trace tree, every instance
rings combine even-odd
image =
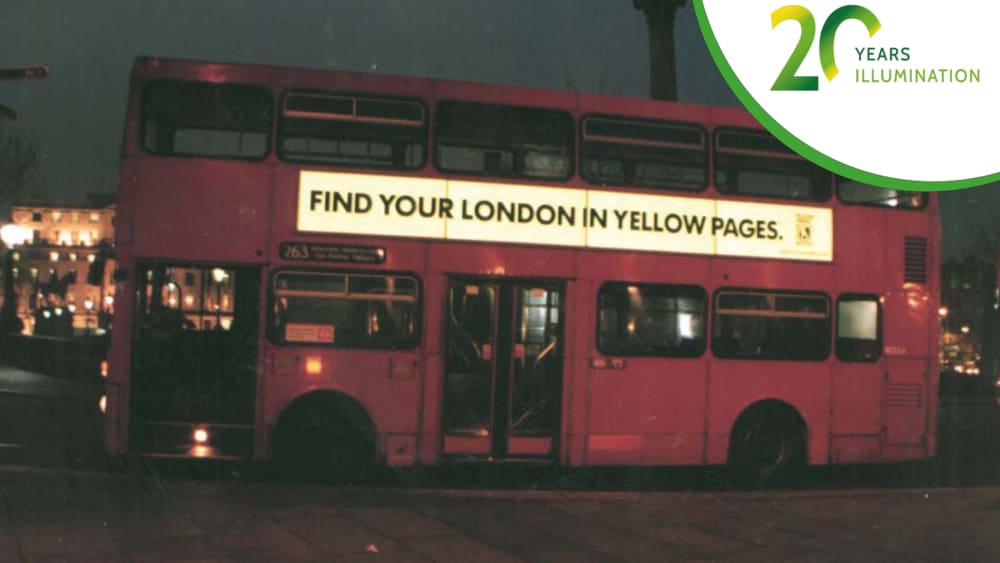
[[[36,142],[32,138],[19,133],[12,128],[9,123],[4,120],[0,119],[0,209],[6,208],[33,191],[37,186],[37,179],[40,160]]]

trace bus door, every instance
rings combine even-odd
[[[146,455],[169,457],[249,458],[252,454],[260,299],[260,269],[255,267],[235,267],[146,263],[137,265],[137,299],[132,338],[131,419],[131,449]]]
[[[547,282],[453,279],[449,285],[446,303],[446,319],[443,406],[444,455],[492,459],[515,458],[550,458],[556,456],[561,408],[564,292],[563,285]]]

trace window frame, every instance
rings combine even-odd
[[[711,317],[710,346],[713,356],[718,359],[742,361],[781,361],[811,363],[828,361],[833,351],[834,320],[833,301],[827,293],[823,291],[788,289],[758,288],[743,287],[719,287],[713,293],[711,305]],[[825,352],[822,357],[810,358],[800,358],[730,355],[720,354],[719,340],[716,336],[716,329],[720,316],[718,304],[720,296],[727,293],[741,293],[772,296],[801,297],[821,298],[825,300],[826,306],[826,322],[827,334],[824,342]],[[747,316],[799,318],[809,318],[810,313],[806,312],[793,315],[778,315],[774,314],[744,315],[734,314],[733,316]],[[776,304],[769,311],[776,312]]]
[[[360,270],[329,270],[291,267],[274,269],[268,273],[266,311],[264,338],[270,345],[282,348],[316,348],[352,350],[406,351],[415,349],[422,345],[423,338],[424,306],[424,283],[416,272],[398,272]],[[388,277],[409,278],[416,282],[414,330],[412,341],[408,341],[403,344],[397,343],[391,346],[382,345],[378,343],[364,345],[344,344],[335,341],[331,343],[311,342],[284,342],[276,338],[273,330],[275,322],[275,294],[277,278],[282,274],[294,274],[344,276],[345,288],[349,286],[349,276],[373,277],[390,278]]]
[[[565,183],[573,179],[576,173],[578,147],[577,138],[578,121],[571,111],[550,107],[491,102],[463,99],[448,98],[437,100],[433,111],[431,127],[431,137],[432,141],[431,152],[431,160],[435,171],[444,175],[466,176],[478,178],[487,178],[502,181]],[[520,174],[508,176],[486,172],[475,172],[464,170],[456,170],[446,169],[441,166],[438,149],[441,145],[441,136],[439,132],[439,119],[441,105],[450,104],[489,106],[506,110],[524,110],[548,112],[554,115],[559,114],[565,118],[570,128],[566,135],[567,147],[566,157],[567,161],[566,175],[558,177],[543,177]],[[470,148],[464,144],[462,148]]]
[[[867,293],[844,293],[839,295],[835,304],[836,308],[835,322],[833,329],[833,336],[834,342],[833,346],[834,354],[838,361],[845,363],[877,363],[881,360],[884,353],[884,323],[885,319],[884,308],[881,298],[877,294]],[[876,330],[876,353],[872,358],[864,359],[844,358],[841,353],[840,342],[841,338],[839,333],[840,305],[844,300],[855,301],[874,301],[877,307]]]
[[[857,202],[846,200],[841,196],[841,181],[853,181],[860,184],[871,185],[844,178],[839,175],[834,175],[834,193],[838,202],[844,205],[849,206],[867,207],[881,209],[907,211],[921,211],[926,209],[929,204],[930,196],[925,192],[907,192],[903,190],[890,189],[896,193],[914,193],[921,196],[921,205],[913,207],[902,207],[870,202]],[[876,186],[871,186],[877,189],[882,189],[891,190],[887,188],[880,188]]]
[[[675,359],[694,359],[703,357],[709,346],[710,334],[708,321],[709,317],[709,293],[703,286],[692,284],[681,284],[654,282],[634,282],[615,280],[607,280],[599,286],[595,298],[595,323],[594,342],[595,348],[600,354],[610,357],[670,358]],[[701,293],[702,301],[702,331],[698,353],[690,355],[684,354],[668,354],[652,352],[640,353],[629,351],[616,350],[610,351],[603,348],[601,344],[601,325],[600,318],[602,293],[612,286],[625,287],[634,286],[641,289],[660,288],[666,288],[684,290],[694,290]]]
[[[155,77],[145,80],[141,85],[139,105],[139,132],[138,147],[145,154],[158,157],[187,158],[199,158],[251,162],[261,162],[267,160],[273,151],[275,132],[277,101],[276,92],[268,85],[240,82],[215,82],[159,77]],[[271,114],[269,126],[264,133],[265,137],[264,149],[259,156],[238,156],[156,151],[147,146],[146,138],[147,130],[147,87],[156,82],[167,83],[210,86],[219,87],[239,87],[256,89],[267,93],[271,104]],[[231,131],[228,129],[214,129],[211,131]],[[240,133],[248,133],[253,131],[243,131]]]
[[[711,182],[718,194],[726,196],[794,202],[798,204],[821,204],[830,202],[835,193],[833,174],[801,157],[764,129],[722,126],[713,130],[711,142],[712,149],[711,168]],[[821,197],[799,198],[780,195],[769,195],[739,192],[729,192],[722,189],[718,181],[719,163],[727,155],[731,155],[800,162],[812,167],[825,177],[824,183],[827,187]],[[787,150],[779,152],[770,152],[766,150],[757,150],[746,148],[720,148],[720,137],[729,133],[770,136]]]
[[[650,190],[660,192],[695,194],[705,192],[712,183],[712,160],[710,155],[711,135],[705,126],[700,123],[601,113],[588,113],[579,117],[577,127],[577,145],[576,149],[579,156],[576,163],[578,176],[585,184],[593,186],[622,187]],[[697,130],[702,136],[701,153],[704,159],[703,169],[704,173],[704,181],[699,188],[689,189],[673,187],[645,185],[634,183],[610,184],[593,181],[584,174],[584,147],[586,140],[586,124],[589,119],[626,122],[644,125],[671,127],[683,127]],[[644,144],[652,146],[659,144],[652,141]],[[644,143],[637,141],[633,145],[643,145]],[[620,145],[630,145],[623,141]],[[691,150],[678,147],[679,150]],[[671,144],[665,142],[663,146]]]
[[[431,138],[431,123],[433,117],[426,102],[422,98],[407,96],[396,96],[370,92],[363,92],[351,90],[329,90],[289,88],[281,94],[279,107],[275,117],[274,145],[277,158],[283,162],[316,166],[347,168],[365,170],[388,171],[395,173],[414,173],[426,169],[431,160],[432,143]],[[423,123],[420,129],[423,141],[423,151],[420,165],[413,167],[379,166],[365,163],[339,162],[314,158],[291,156],[282,148],[282,142],[285,136],[285,124],[288,98],[296,95],[333,98],[353,98],[355,106],[354,116],[350,118],[312,118],[318,121],[335,121],[360,123],[366,121],[357,119],[357,101],[407,102],[416,104],[422,113]],[[401,126],[405,124],[393,121],[406,121],[386,119],[384,124]],[[309,119],[301,116],[290,119]]]

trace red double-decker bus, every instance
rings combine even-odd
[[[934,200],[926,195],[884,190],[835,177],[794,154],[738,109],[383,75],[145,58],[134,64],[118,187],[116,305],[107,390],[107,448],[114,454],[271,459],[338,474],[377,465],[408,466],[472,460],[536,460],[572,466],[733,464],[761,476],[794,465],[912,460],[934,455],[940,229]]]

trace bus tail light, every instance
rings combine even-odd
[[[108,362],[107,360],[103,360],[100,364],[100,373],[101,377],[106,379],[108,376],[109,371]]]
[[[107,396],[102,394],[99,400],[99,409],[102,414],[106,414],[107,404]]]

